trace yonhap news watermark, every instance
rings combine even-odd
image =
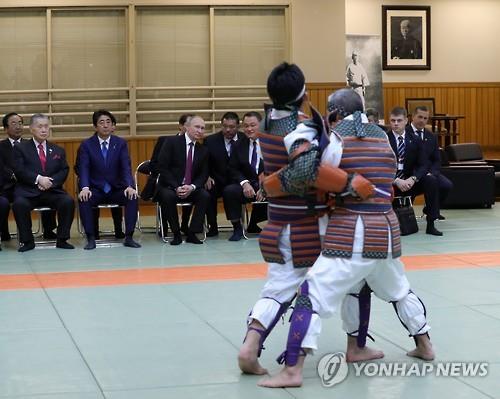
[[[430,375],[437,377],[484,377],[488,375],[489,367],[489,363],[485,362],[448,361],[438,362],[397,362],[383,361],[363,362],[347,364],[345,353],[341,352],[325,354],[318,363],[317,370],[319,376],[324,387],[331,387],[344,381],[349,374],[359,377],[424,377]]]

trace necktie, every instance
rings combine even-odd
[[[228,155],[230,156],[233,150],[233,147],[235,143],[235,139],[234,141],[233,139],[229,141]]]
[[[184,180],[184,184],[189,185],[191,184],[192,175],[193,157],[193,142],[190,142],[189,145],[188,156],[187,154],[185,173]]]
[[[424,131],[422,130],[417,130],[417,133],[422,140],[424,140]]]
[[[39,144],[38,146],[39,152],[39,157],[43,172],[45,172],[46,166],[46,157],[44,149],[43,144]]]
[[[106,165],[108,151],[107,144],[106,140],[105,142],[104,140],[101,145],[101,151]],[[105,181],[103,190],[106,194],[110,192],[111,191],[111,187],[109,183]]]
[[[254,141],[252,142],[253,148],[251,158],[251,163],[250,163],[253,170],[256,170],[257,162],[257,153],[256,142]]]
[[[398,169],[396,174],[396,178],[402,178],[403,176],[403,170],[399,168],[399,164],[401,164],[404,162],[405,148],[404,140],[402,136],[399,136],[398,139],[397,156],[398,154]]]

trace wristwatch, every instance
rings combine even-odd
[[[418,182],[416,181],[418,180],[416,176],[410,176],[410,177],[414,182]]]

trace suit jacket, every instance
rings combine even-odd
[[[405,178],[412,176],[416,176],[417,180],[420,180],[423,176],[427,174],[427,163],[421,139],[411,131],[411,133],[405,132],[405,155],[403,165],[403,174]],[[393,133],[390,129],[387,133],[389,141],[393,151],[396,155],[397,160],[397,144]]]
[[[186,148],[186,139],[184,135],[171,137],[163,142],[159,156],[158,169],[160,175],[159,184],[164,187],[175,189],[182,185],[183,180],[185,173],[187,153]],[[194,149],[191,183],[195,185],[197,189],[203,187],[208,177],[208,160],[209,158],[208,149],[203,145],[196,143]]]
[[[163,144],[164,144],[165,140],[173,136],[160,136],[158,138],[152,153],[150,160],[150,165],[151,175],[154,176],[154,177],[156,181],[156,177],[159,173],[159,158]]]
[[[226,148],[223,133],[219,132],[206,137],[205,144],[209,152],[209,174],[215,181],[215,185],[216,189],[220,190],[231,182],[228,172],[229,157]],[[238,141],[245,137],[243,133],[238,132]]]
[[[53,192],[64,193],[63,185],[68,175],[69,169],[66,159],[65,151],[62,147],[46,141],[46,168],[45,172],[43,171],[36,146],[33,140],[27,140],[14,147],[14,172],[17,179],[17,183],[15,187],[15,196],[34,197],[40,196],[41,192],[38,188],[35,183],[37,175],[47,176],[53,178],[53,186],[49,191]]]
[[[262,159],[259,160],[258,170],[258,174],[256,172],[251,166],[249,160],[249,152],[250,140],[246,137],[239,139],[233,148],[230,158],[228,170],[231,183],[239,183],[244,180],[248,180],[254,189],[258,189],[259,185],[259,180],[258,175],[264,172],[264,164]]]
[[[96,132],[93,136],[83,141],[79,147],[75,169],[79,177],[79,183],[80,189],[84,187],[97,188],[104,191],[105,182],[109,184],[113,190],[123,190],[128,187],[134,187],[134,183],[131,171],[131,163],[128,151],[127,143],[123,138],[112,135],[109,138],[109,143],[107,157],[105,162],[97,134]]]
[[[423,149],[425,154],[425,158],[427,162],[427,172],[431,173],[432,175],[436,175],[440,174],[441,168],[441,161],[439,151],[439,147],[437,137],[430,131],[424,128]],[[405,130],[407,134],[415,133],[411,125],[407,125]]]
[[[0,186],[4,188],[5,191],[13,189],[16,183],[16,179],[14,173],[14,150],[10,141],[7,137],[6,139],[0,141],[0,157],[3,161],[3,167],[2,171],[3,175],[3,182]],[[20,140],[21,142],[30,141],[29,139],[25,139],[21,138]]]

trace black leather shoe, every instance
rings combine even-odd
[[[120,239],[121,239],[125,238],[125,234],[120,230],[116,230],[114,234],[115,238]]]
[[[29,241],[29,242],[22,243],[24,244],[18,249],[18,252],[26,252],[35,248],[35,244],[34,241]]]
[[[217,228],[210,228],[206,234],[207,237],[213,237],[218,236],[219,233]]]
[[[435,222],[428,222],[427,225],[426,230],[426,234],[428,234],[436,236],[443,236],[443,233],[435,228],[434,223]]]
[[[182,237],[180,233],[176,233],[175,235],[174,233],[174,238],[170,241],[170,245],[180,245],[182,242]]]
[[[55,240],[57,239],[57,235],[52,231],[44,231],[43,236],[44,239],[49,240]]]
[[[443,215],[439,214],[438,216],[438,220],[446,220],[446,219]]]
[[[84,250],[92,250],[96,248],[96,243],[94,238],[92,237],[88,237],[87,242],[88,243],[84,246]]]
[[[187,242],[195,244],[203,244],[203,242],[197,238],[195,234],[191,232],[190,232],[187,234],[186,241]]]
[[[57,240],[56,245],[57,248],[64,249],[74,249],[75,247],[71,244],[69,243],[65,240]]]
[[[254,223],[250,223],[247,228],[246,231],[249,233],[256,234],[261,232],[262,230],[258,225]]]
[[[141,245],[132,238],[131,236],[127,236],[124,241],[123,245],[127,247],[134,248],[141,248]]]
[[[231,241],[240,241],[243,237],[243,231],[241,227],[236,227],[233,232],[233,233],[228,240]]]

